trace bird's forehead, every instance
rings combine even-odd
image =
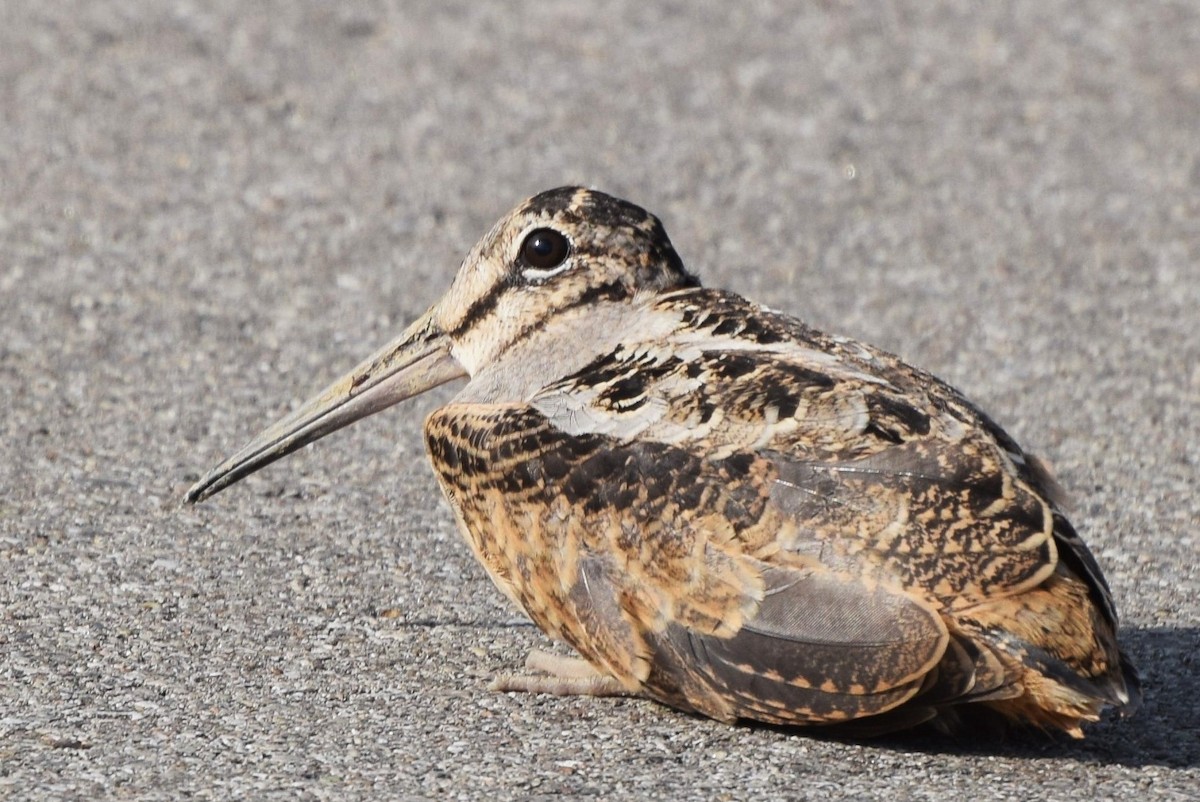
[[[564,223],[608,228],[631,227],[648,231],[655,226],[656,218],[644,209],[627,201],[596,191],[580,187],[562,187],[541,193],[525,201],[516,211],[516,215],[545,220],[552,220]]]

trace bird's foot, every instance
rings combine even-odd
[[[526,668],[539,674],[502,674],[493,679],[489,686],[491,691],[537,693],[564,696],[577,695],[594,696],[628,696],[633,694],[615,678],[604,675],[583,659],[553,654],[539,649],[532,649],[527,657]]]

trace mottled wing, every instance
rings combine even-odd
[[[558,428],[573,436],[602,433],[619,442],[661,442],[713,459],[746,453],[770,462],[774,475],[769,500],[794,525],[774,533],[782,550],[794,553],[820,552],[826,562],[838,555],[852,572],[883,565],[893,581],[947,605],[970,605],[984,599],[1017,594],[1047,579],[1057,561],[1053,509],[1016,471],[1011,457],[976,421],[973,408],[958,405],[957,395],[931,378],[917,379],[876,359],[863,347],[821,342],[785,342],[780,332],[762,323],[754,330],[763,343],[724,338],[725,320],[719,319],[708,338],[690,331],[670,348],[622,348],[537,396],[533,403]],[[741,325],[757,320],[744,309]]]
[[[793,528],[770,499],[779,475],[771,460],[742,451],[715,458],[702,451],[654,441],[620,441],[609,435],[565,433],[532,407],[451,406],[432,414],[425,429],[430,453],[446,491],[484,565],[544,630],[565,640],[605,671],[663,701],[728,721],[740,717],[795,723],[839,721],[892,709],[918,693],[946,648],[948,631],[932,606],[893,583],[824,565],[815,555],[780,550],[779,534]]]
[[[785,454],[774,454],[778,475],[772,494],[773,502],[799,525],[800,540],[780,544],[789,550],[821,549],[824,560],[835,563],[846,560],[931,596],[947,609],[973,606],[983,600],[1014,595],[1037,585],[1053,574],[1056,558],[1050,510],[1036,494],[1004,469],[996,448],[985,442],[965,440],[952,444],[929,439],[900,443],[864,457],[842,460],[806,460]]]
[[[707,349],[691,356],[691,370],[718,381],[700,390],[712,398],[743,399],[742,407],[786,422],[789,415],[802,419],[790,436],[785,425],[760,441],[799,461],[845,461],[872,454],[879,455],[868,469],[881,472],[918,473],[931,466],[945,488],[952,488],[957,480],[967,480],[968,505],[956,507],[970,513],[971,498],[992,498],[1009,508],[1003,514],[1026,516],[1031,529],[1050,531],[1054,554],[1048,554],[1050,563],[1058,559],[1088,587],[1088,594],[1113,631],[1118,621],[1108,586],[1092,554],[1061,512],[1065,495],[1043,462],[1026,452],[986,414],[946,383],[886,352],[863,343],[819,332],[788,316],[775,313],[731,293],[714,290],[695,290],[663,296],[655,308],[682,316],[692,341],[708,337]],[[726,380],[729,368],[711,369],[714,364],[732,361],[744,365]],[[1039,510],[1053,519],[1044,527]],[[1022,574],[1016,565],[1001,573]],[[1020,581],[1011,593],[1029,585]],[[652,396],[656,391],[648,385],[643,388]],[[1016,494],[1004,496],[1014,486]]]

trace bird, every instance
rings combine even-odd
[[[947,734],[1025,728],[1080,737],[1108,707],[1128,716],[1141,701],[1137,671],[1117,643],[1118,615],[1099,565],[1066,516],[1063,492],[1046,463],[1023,450],[996,422],[947,383],[879,348],[821,331],[729,291],[706,288],[683,264],[658,217],[632,203],[590,188],[567,186],[540,193],[518,205],[469,251],[444,296],[396,338],[204,476],[185,496],[194,503],[341,427],[452,380],[467,380],[453,398],[423,422],[427,455],[459,529],[491,579],[548,637],[576,655],[531,651],[525,671],[495,678],[498,691],[639,697],[722,722],[791,726],[867,737],[927,726]]]

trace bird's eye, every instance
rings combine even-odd
[[[543,270],[553,268],[562,264],[569,254],[570,246],[569,242],[565,236],[559,232],[548,228],[542,228],[535,230],[528,234],[521,246],[520,253],[522,260],[530,267]]]

